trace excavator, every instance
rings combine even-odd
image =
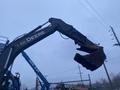
[[[7,73],[10,68],[13,64],[15,60],[16,57],[23,51],[31,46],[47,37],[57,31],[66,36],[72,39],[75,43],[75,44],[79,46],[79,48],[77,48],[78,51],[82,51],[88,53],[85,55],[81,55],[80,53],[76,53],[74,57],[74,60],[80,64],[87,69],[93,71],[100,67],[104,62],[106,58],[106,56],[104,52],[103,47],[96,44],[91,41],[85,36],[74,28],[73,26],[66,23],[62,20],[57,18],[50,18],[47,22],[42,25],[41,25],[29,32],[22,35],[18,37],[14,40],[11,42],[8,41],[4,44],[2,44],[2,47],[0,51],[0,86],[1,88],[4,82],[4,77],[7,76]],[[46,26],[44,25],[49,24]],[[43,27],[44,26],[46,27]]]

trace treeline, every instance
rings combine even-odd
[[[120,73],[116,75],[113,75],[111,76],[112,86],[110,85],[109,81],[105,79],[100,79],[102,80],[98,81],[92,85],[92,90],[120,90]]]

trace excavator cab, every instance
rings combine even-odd
[[[0,88],[0,90],[20,90],[20,74],[18,73],[14,73],[17,75],[13,75],[11,72],[11,71],[8,70],[5,74],[2,79],[3,82]]]
[[[0,37],[0,54],[1,54],[5,47],[8,45],[9,41],[7,37],[1,36]]]

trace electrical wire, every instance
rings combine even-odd
[[[79,0],[84,6],[93,15],[94,15],[101,25],[103,25],[105,27],[105,29],[107,29],[109,33],[111,30],[110,26],[112,26],[110,24],[104,21],[103,17],[100,15],[100,13],[96,10],[96,8],[93,7],[93,5],[88,0],[83,0],[84,1],[84,3],[82,2],[82,0]],[[93,11],[91,12],[90,9]],[[88,5],[88,7],[85,6]],[[110,30],[108,30],[110,28]],[[85,4],[85,3],[87,3]],[[90,7],[88,8],[88,7]],[[89,9],[89,8],[91,8]]]
[[[98,12],[88,0],[84,0],[85,3],[86,1],[86,3],[96,15],[100,21],[104,26],[108,25],[110,25],[106,23],[100,14],[99,12],[98,14]]]
[[[84,3],[81,0],[78,1],[83,4],[82,4],[91,14],[94,15],[101,25],[102,24],[105,27],[105,30],[106,28],[108,29],[107,27],[108,27],[109,24],[106,23],[100,14],[98,12],[88,0],[83,0],[84,1]],[[88,6],[87,8],[86,5]],[[92,12],[90,10],[92,10]],[[87,3],[85,4],[85,3]],[[90,7],[88,8],[88,7]],[[90,9],[89,9],[90,8]]]

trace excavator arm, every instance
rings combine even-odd
[[[28,33],[18,38],[7,45],[4,50],[0,55],[0,79],[3,76],[8,69],[13,63],[15,59],[18,55],[20,53],[27,48],[38,42],[43,39],[52,34],[56,31],[57,31],[67,36],[73,40],[74,40],[75,44],[77,44],[81,47],[77,50],[83,51],[89,53],[89,54],[83,56],[78,53],[75,55],[74,60],[81,64],[88,69],[93,70],[94,70],[101,66],[106,58],[106,57],[103,51],[103,47],[99,46],[95,44],[89,40],[84,35],[77,31],[74,27],[70,25],[65,23],[65,22],[60,19],[52,18],[50,18],[49,21],[50,25],[46,26],[48,27],[41,28],[41,26],[40,26]]]
[[[85,36],[78,31],[72,26],[68,24],[67,24],[63,21],[60,19],[50,18],[49,21],[55,29],[65,35],[74,40],[75,44],[77,44],[81,47],[76,49],[80,51],[83,51],[88,53],[90,54],[85,55],[81,55],[78,53],[77,52],[74,58],[74,60],[81,64],[86,68],[92,71],[95,70],[103,64],[105,59],[106,59],[106,56],[103,50],[103,47],[101,46],[97,46],[99,45],[95,44],[91,41]]]

